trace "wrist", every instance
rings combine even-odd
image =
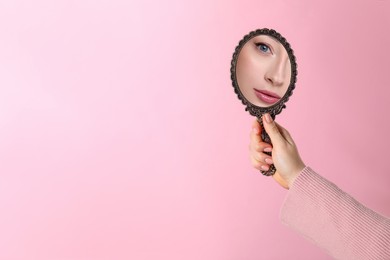
[[[298,178],[301,173],[301,172],[307,167],[303,164],[296,168],[298,169],[292,172],[294,173],[292,173],[290,178],[287,181],[288,185],[288,189],[290,189],[294,183],[297,178]]]

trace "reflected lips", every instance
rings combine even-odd
[[[263,90],[254,89],[256,95],[258,99],[268,104],[273,104],[280,100],[281,98],[280,96],[274,93],[269,91]]]

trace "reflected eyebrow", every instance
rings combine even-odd
[[[268,44],[271,49],[272,49],[273,53],[277,53],[275,51],[276,48],[274,47],[277,46],[281,48],[282,50],[286,50],[285,49],[283,45],[283,44],[276,39],[271,36],[267,35],[257,35],[259,36],[255,36],[254,39],[255,42],[261,41]]]

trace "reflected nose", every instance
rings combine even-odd
[[[271,84],[272,86],[279,87],[283,85],[284,84],[287,72],[286,66],[287,62],[286,61],[276,60],[270,67],[266,74],[265,75],[265,80]]]

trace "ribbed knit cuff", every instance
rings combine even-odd
[[[297,231],[337,259],[390,259],[390,220],[367,208],[339,188],[334,184],[317,174],[310,168],[306,166],[295,180],[288,193],[280,213],[281,220],[284,224]]]

